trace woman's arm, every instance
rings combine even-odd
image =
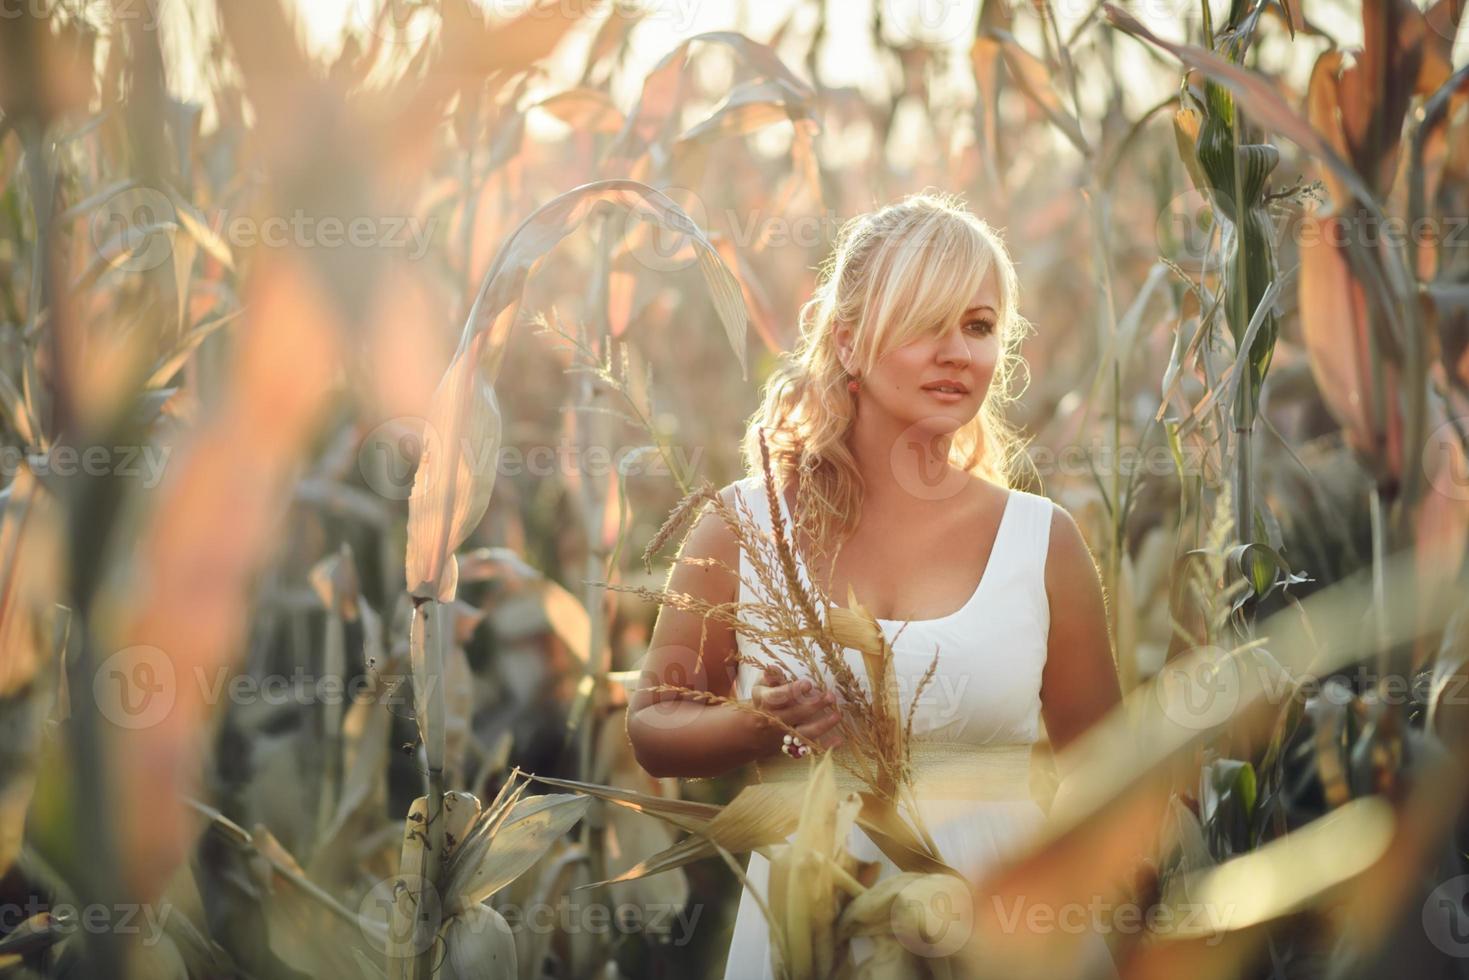
[[[670,692],[656,692],[648,689],[663,683],[733,697],[736,676],[735,631],[729,624],[705,619],[696,613],[664,605],[658,615],[637,688],[630,695],[626,729],[638,763],[653,776],[713,777],[778,751],[785,731],[766,718],[728,704],[704,704]],[[755,687],[751,700],[814,740],[829,733],[838,719],[829,699],[813,698],[809,682]],[[738,576],[718,565],[675,562],[666,589],[696,596],[712,605],[738,601]],[[680,558],[717,559],[730,569],[739,569],[739,543],[712,507],[708,508],[689,534],[680,553]],[[720,492],[725,502],[734,505],[733,485]]]
[[[1053,751],[1059,752],[1120,702],[1121,696],[1112,650],[1101,582],[1095,562],[1071,514],[1054,505],[1045,578],[1051,613],[1047,660],[1043,673],[1041,698],[1046,730]]]

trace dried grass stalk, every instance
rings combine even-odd
[[[699,615],[706,623],[726,624],[760,649],[760,657],[736,654],[737,664],[748,664],[758,670],[770,669],[787,680],[807,676],[822,694],[835,693],[844,710],[838,728],[848,750],[833,754],[833,759],[880,798],[894,804],[912,799],[911,755],[908,748],[917,696],[905,719],[901,716],[891,644],[878,622],[849,589],[847,607],[832,604],[800,576],[794,533],[783,516],[763,432],[760,441],[766,498],[771,516],[770,531],[757,522],[742,497],[731,506],[707,481],[679,502],[644,554],[645,563],[675,535],[688,530],[705,505],[712,508],[737,540],[745,562],[735,569],[715,558],[678,558],[683,563],[720,566],[741,581],[742,590],[760,599],[715,604],[683,592],[607,583],[607,587]],[[662,684],[648,690],[711,704],[728,704],[760,716],[793,735],[795,731],[751,703],[680,685]],[[858,678],[845,657],[848,648],[862,652],[867,683]],[[920,691],[936,673],[937,651],[920,684]],[[703,637],[698,657],[702,668]]]

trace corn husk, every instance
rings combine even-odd
[[[847,841],[863,804],[857,793],[838,795],[829,754],[813,764],[795,834],[790,843],[777,849],[770,862],[768,902],[774,967],[778,974],[783,966],[789,980],[813,980],[830,976],[836,964],[846,957],[846,944],[837,942],[837,924],[843,904],[864,890],[855,877],[857,862],[847,850]]]
[[[499,980],[518,976],[516,950],[513,933],[505,919],[498,911],[481,904],[468,909],[451,917],[443,928],[441,936],[445,951],[443,964],[437,976],[445,980]]]

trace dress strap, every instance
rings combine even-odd
[[[1025,504],[1023,512],[1024,520],[1019,522],[1017,538],[1017,562],[1019,573],[1019,587],[1025,601],[1031,604],[1042,621],[1048,625],[1050,616],[1049,600],[1046,592],[1045,579],[1051,527],[1055,506],[1051,499],[1042,495],[1016,490],[1019,498],[1016,502]]]
[[[773,527],[768,499],[766,495],[763,478],[758,476],[747,476],[735,482],[739,496],[748,508],[752,516],[763,530],[770,531]]]
[[[1036,572],[1043,587],[1046,563],[1049,547],[1050,532],[1055,508],[1055,504],[1050,498],[1037,494],[1024,492],[1023,496],[1028,505],[1028,518],[1026,523],[1028,551],[1034,556]]]

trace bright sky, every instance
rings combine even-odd
[[[980,0],[825,0],[829,10],[841,12],[828,21],[827,43],[819,54],[822,77],[830,85],[872,86],[877,75],[869,33],[873,3],[883,3],[888,34],[895,40],[916,39],[949,46],[959,55],[968,47]],[[801,10],[792,33],[804,40],[814,27],[814,5],[798,0],[643,0],[653,11],[633,32],[626,66],[611,95],[624,108],[634,102],[642,76],[684,37],[711,30],[736,29],[758,39],[767,38],[795,7]],[[207,101],[208,75],[216,69],[200,60],[208,46],[191,40],[216,34],[212,5],[180,0],[160,0],[170,59],[171,84],[182,98]],[[340,48],[344,30],[365,31],[384,0],[295,0],[306,44],[326,57]],[[1159,71],[1137,41],[1118,39],[1119,70],[1136,111],[1152,104],[1177,86],[1177,73]],[[560,50],[544,95],[574,83],[583,55],[612,0],[560,0],[567,5],[587,4],[591,11]],[[1271,26],[1261,44],[1262,54],[1299,91],[1303,91],[1311,65],[1325,43],[1304,37],[1292,42]],[[1308,6],[1310,17],[1348,47],[1361,43],[1360,0],[1318,0]],[[1180,16],[1197,9],[1198,0],[1117,0],[1161,36],[1181,40]],[[1094,0],[1050,0],[1064,36],[1094,6]],[[443,0],[478,3],[498,17],[513,18],[533,6],[538,0]],[[965,56],[952,59],[953,75],[941,87],[967,100],[973,85]],[[1041,49],[1034,15],[1019,18],[1018,39],[1032,51]],[[552,136],[561,132],[560,124],[546,118],[530,119],[533,135]],[[421,12],[407,23],[411,33],[431,30],[434,18]],[[1467,45],[1462,40],[1454,52],[1455,65],[1465,62]],[[717,51],[704,70],[722,71]],[[1082,97],[1100,97],[1103,89],[1083,87]],[[1222,13],[1228,0],[1214,0],[1214,8]],[[803,75],[804,66],[791,64]]]

